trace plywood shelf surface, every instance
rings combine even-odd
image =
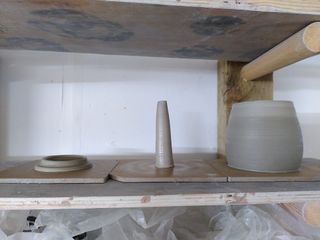
[[[256,0],[246,1],[242,0],[234,1],[213,1],[183,0],[179,1],[167,0],[104,1],[98,0],[2,0],[0,4],[0,49],[16,49],[107,54],[167,57],[209,59],[226,59],[236,61],[250,61],[268,50],[312,22],[320,21],[320,3],[316,1],[263,1]]]
[[[258,204],[296,202],[312,200],[316,200],[320,198],[320,186],[319,182],[257,182],[237,183],[233,182],[225,183],[124,183],[111,180],[104,184],[0,184],[0,209],[45,209],[108,208],[149,207],[184,206],[220,205],[231,204]]]

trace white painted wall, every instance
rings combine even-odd
[[[274,76],[275,82],[274,88],[275,92],[274,98],[278,100],[290,100],[294,102],[303,132],[304,144],[304,157],[315,157],[320,158],[320,60],[320,56],[316,56],[287,67],[276,72]]]
[[[165,99],[169,101],[174,152],[215,152],[217,143],[216,138],[216,111],[216,61],[136,57],[108,56],[60,53],[0,51],[0,159],[7,159],[22,156],[33,156],[54,154],[73,153],[95,155],[152,153],[154,150],[156,101]],[[320,149],[317,142],[320,137],[320,82],[316,76],[320,73],[319,58],[314,58],[277,72],[275,76],[275,99],[289,99],[294,101],[301,121],[304,135],[306,156],[320,157]]]
[[[216,82],[215,77],[216,65],[214,61],[169,59],[136,57],[108,56],[35,52],[15,52],[1,51],[0,88],[0,131],[1,147],[0,154],[2,158],[53,154],[76,153],[93,155],[143,153],[152,153],[154,149],[156,104],[158,100],[168,100],[171,118],[173,145],[175,152],[214,152],[216,147]]]

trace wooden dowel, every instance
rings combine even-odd
[[[245,80],[253,80],[279,69],[299,61],[315,55],[320,53],[320,22],[316,22],[309,25],[297,33],[293,35],[264,54],[244,66],[241,71],[241,78]]]
[[[320,228],[320,201],[309,201],[311,202],[297,203],[288,203],[280,204],[281,207],[288,211],[296,217],[300,219],[310,225],[314,227]]]

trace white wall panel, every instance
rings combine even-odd
[[[157,58],[114,56],[18,51],[0,51],[0,155],[2,159],[14,158],[21,156],[33,156],[53,154],[76,153],[93,155],[145,153],[152,153],[154,149],[156,101],[161,100],[168,100],[171,119],[174,152],[215,152],[217,143],[216,138],[216,128],[217,124],[216,87],[216,61]],[[294,100],[303,131],[305,146],[305,156],[320,158],[320,101],[320,68],[319,57],[315,57],[275,72],[275,100]]]

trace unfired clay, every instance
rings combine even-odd
[[[34,168],[36,171],[43,172],[66,172],[83,170],[91,168],[92,166],[88,161],[86,157],[78,155],[56,155],[52,156],[49,156],[44,158],[37,163]]]
[[[167,103],[166,101],[159,101],[157,105],[156,126],[156,164],[155,164],[157,168],[170,168],[174,166],[174,164],[172,152],[171,133],[170,128],[170,123],[168,110]]]
[[[303,146],[301,130],[296,114],[293,103],[286,101],[254,101],[238,103],[233,105],[228,124],[226,140],[226,154],[229,167],[245,170],[264,172],[289,172],[296,171],[300,168],[303,152]]]

